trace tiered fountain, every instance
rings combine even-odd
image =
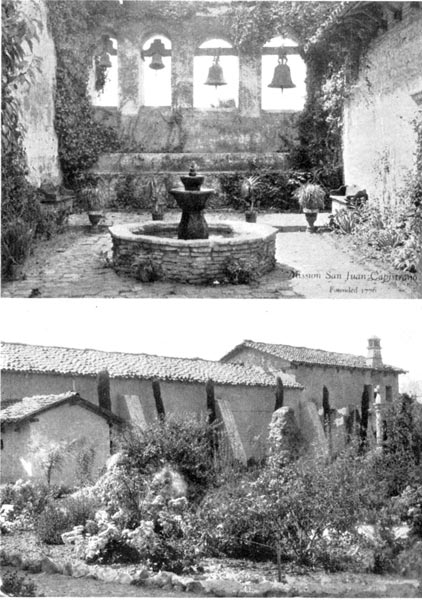
[[[113,263],[115,270],[119,273],[135,276],[143,262],[154,269],[161,279],[196,284],[222,281],[226,278],[228,263],[235,261],[245,268],[253,269],[260,274],[273,270],[275,263],[275,245],[276,229],[270,226],[253,224],[237,221],[215,221],[207,223],[203,213],[207,200],[214,193],[214,189],[201,189],[204,177],[196,173],[195,165],[191,164],[189,175],[180,177],[185,189],[175,188],[170,191],[182,210],[182,215],[179,223],[173,221],[163,222],[152,221],[141,224],[137,223],[113,226],[109,229],[113,243]]]

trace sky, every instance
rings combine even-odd
[[[217,360],[245,339],[273,343],[281,343],[356,354],[366,355],[368,338],[373,335],[380,337],[384,362],[408,370],[408,374],[402,378],[401,384],[422,379],[422,300],[275,300],[147,299],[143,300],[119,299],[110,300],[82,299],[5,299],[1,301],[2,319],[1,337],[2,341],[155,354],[167,356],[194,357]]]

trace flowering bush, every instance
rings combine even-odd
[[[139,512],[140,517],[138,523],[129,527],[123,525],[127,520],[123,510],[119,510],[112,514],[106,510],[97,511],[95,519],[98,529],[97,534],[91,535],[86,531],[79,531],[76,542],[78,554],[88,562],[110,563],[119,562],[138,562],[143,559],[154,570],[166,569],[178,573],[184,572],[194,565],[200,552],[200,545],[195,521],[185,496],[173,498],[164,487],[158,494],[152,493],[141,501]]]
[[[50,544],[63,544],[62,534],[68,531],[75,526],[85,526],[86,523],[93,520],[98,503],[96,499],[90,494],[78,494],[80,495],[71,496],[62,500],[50,501],[36,520],[36,528],[38,536],[44,542]]]
[[[33,528],[35,518],[40,514],[47,504],[48,500],[56,496],[59,492],[59,488],[48,488],[48,486],[38,482],[26,481],[19,479],[13,484],[8,484],[1,489],[0,496],[0,525],[2,533],[10,533],[17,530],[24,530]]]

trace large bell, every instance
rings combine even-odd
[[[219,58],[217,55],[214,59],[214,61],[209,70],[208,76],[205,85],[214,85],[215,87],[223,85],[227,85],[224,79],[223,72],[222,68],[219,63]]]
[[[161,54],[157,53],[152,54],[152,58],[151,62],[149,66],[152,69],[156,70],[163,69],[164,67]]]
[[[275,68],[272,82],[267,87],[274,88],[281,88],[281,90],[288,88],[293,88],[297,86],[292,82],[290,70],[289,66],[287,64],[287,58],[284,56],[279,58],[279,64]]]

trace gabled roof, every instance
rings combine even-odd
[[[2,343],[2,370],[14,372],[60,374],[74,376],[95,376],[101,371],[107,369],[111,378],[137,379],[205,383],[210,379],[217,384],[274,387],[275,383],[274,377],[268,374],[262,368],[207,360],[156,356],[152,355],[102,351],[98,350],[31,345],[12,343]],[[287,387],[304,389],[291,375],[282,375],[283,384]]]
[[[398,373],[403,373],[407,372],[402,369],[388,365],[384,365],[379,368],[374,368],[367,365],[366,357],[358,355],[326,351],[327,350],[316,349],[279,344],[274,344],[244,340],[241,344],[237,346],[222,358],[223,361],[228,361],[243,349],[253,349],[288,361],[293,364],[302,364],[351,368],[370,370],[387,371],[392,371]]]
[[[78,393],[72,392],[65,392],[65,393],[54,395],[41,395],[24,398],[18,401],[8,402],[10,401],[2,402],[0,412],[0,421],[3,423],[12,423],[21,422],[30,419],[36,415],[64,404],[77,404],[88,410],[94,412],[108,421],[119,423],[125,422],[121,418],[111,412],[89,402],[80,397]]]

